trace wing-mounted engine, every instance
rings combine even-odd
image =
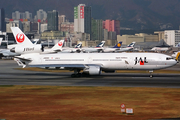
[[[91,75],[100,75],[101,73],[101,71],[100,66],[90,66],[86,67],[83,71],[83,72],[88,74]]]
[[[40,44],[36,44],[38,45],[28,46],[22,47],[18,46],[11,49],[10,51],[16,53],[20,54],[29,53],[39,53],[44,51],[44,47]]]

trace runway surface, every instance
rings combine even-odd
[[[0,85],[41,85],[68,86],[109,86],[130,87],[157,87],[176,88],[180,88],[180,74],[153,74],[154,78],[149,78],[149,74],[145,73],[102,73],[102,75],[98,76],[94,76],[78,78],[72,78],[69,76],[73,73],[71,72],[64,73],[60,72],[61,73],[42,72],[26,71],[13,69],[15,68],[19,68],[19,67],[15,61],[11,60],[0,60]],[[167,69],[174,70],[180,70],[180,64],[177,64],[177,65],[173,67]]]

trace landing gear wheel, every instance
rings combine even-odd
[[[153,78],[153,75],[150,75],[150,78]]]
[[[76,77],[81,77],[82,75],[83,74],[80,73],[76,74]]]
[[[89,77],[90,75],[86,73],[82,73],[82,77]]]
[[[72,79],[73,78],[77,76],[75,74],[71,74]]]
[[[76,73],[78,74],[72,74],[71,77],[73,78],[77,77],[81,77],[82,76],[81,73]]]
[[[152,76],[153,70],[148,71],[150,72],[150,78],[153,78],[153,74]]]

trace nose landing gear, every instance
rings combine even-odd
[[[149,70],[150,74],[150,78],[153,78],[153,74],[152,76],[153,70]]]

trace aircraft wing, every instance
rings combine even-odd
[[[101,65],[91,64],[39,64],[35,65],[28,65],[31,67],[58,67],[71,68],[75,68],[82,69],[86,68],[90,66],[99,66]]]
[[[31,67],[60,67],[73,68],[85,68],[85,65],[81,64],[41,64],[37,65],[28,65]]]

